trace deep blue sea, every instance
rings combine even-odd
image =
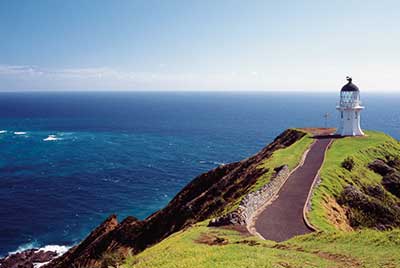
[[[19,249],[49,245],[74,245],[111,213],[117,213],[120,219],[130,214],[142,219],[167,204],[170,199],[194,177],[220,164],[240,160],[253,154],[272,141],[274,137],[287,128],[325,126],[323,115],[327,112],[331,114],[327,126],[336,126],[336,115],[335,106],[338,100],[338,94],[295,93],[125,93],[121,92],[107,93],[101,92],[75,93],[0,93],[0,256]],[[382,130],[400,140],[400,95],[362,94],[366,109],[362,114],[362,128]]]

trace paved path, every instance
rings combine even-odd
[[[303,209],[307,199],[309,191],[318,172],[324,160],[325,151],[332,139],[323,137],[316,140],[307,155],[303,165],[294,172],[290,176],[278,194],[278,198],[265,208],[258,216],[255,222],[255,229],[260,235],[266,239],[280,242],[288,239],[294,236],[312,232],[305,223],[303,217]]]

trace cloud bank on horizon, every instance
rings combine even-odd
[[[89,1],[69,1],[56,3],[50,0],[36,1],[0,1],[0,35],[4,37],[0,45],[0,91],[50,90],[280,90],[335,91],[343,85],[346,75],[351,75],[362,90],[397,91],[400,80],[398,73],[400,69],[400,33],[397,29],[400,22],[396,12],[400,7],[398,1],[347,1],[341,0],[328,3],[307,0],[282,2],[258,0],[245,2],[228,0],[214,1],[113,1],[99,0],[95,5]]]

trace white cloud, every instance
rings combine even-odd
[[[40,70],[32,66],[18,65],[0,65],[0,75],[32,75],[36,74],[41,75],[42,73]]]
[[[236,72],[220,73],[178,73],[162,71],[158,72],[134,72],[114,69],[106,67],[86,68],[63,68],[55,69],[24,65],[19,66],[9,65],[0,65],[0,81],[6,79],[8,82],[5,87],[0,86],[0,90],[6,90],[14,84],[15,88],[22,89],[26,88],[43,89],[75,89],[91,89],[95,90],[104,89],[154,89],[158,90],[169,89],[184,89],[188,90],[193,89],[219,89],[233,87],[242,84],[250,84],[255,82],[254,73],[242,75]]]
[[[398,91],[392,89],[391,85],[398,85],[398,77],[392,74],[386,74],[384,79],[378,79],[370,73],[376,73],[375,69],[371,70],[367,69],[351,68],[355,70],[343,73],[333,66],[309,69],[294,65],[289,69],[276,68],[260,70],[232,70],[225,72],[171,72],[164,69],[159,69],[155,72],[135,72],[105,67],[81,68],[48,68],[26,65],[0,65],[0,90],[123,90],[254,90],[292,90],[338,91],[345,82],[345,76],[351,73],[362,90],[369,89]]]

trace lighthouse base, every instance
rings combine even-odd
[[[360,129],[359,130],[353,131],[349,131],[337,130],[335,134],[335,135],[342,136],[365,136],[364,132]]]
[[[339,112],[339,125],[335,134],[341,136],[363,136],[365,135],[361,128],[360,119],[360,114],[361,110],[365,107],[359,106],[353,107],[351,108],[338,106],[337,109]]]

